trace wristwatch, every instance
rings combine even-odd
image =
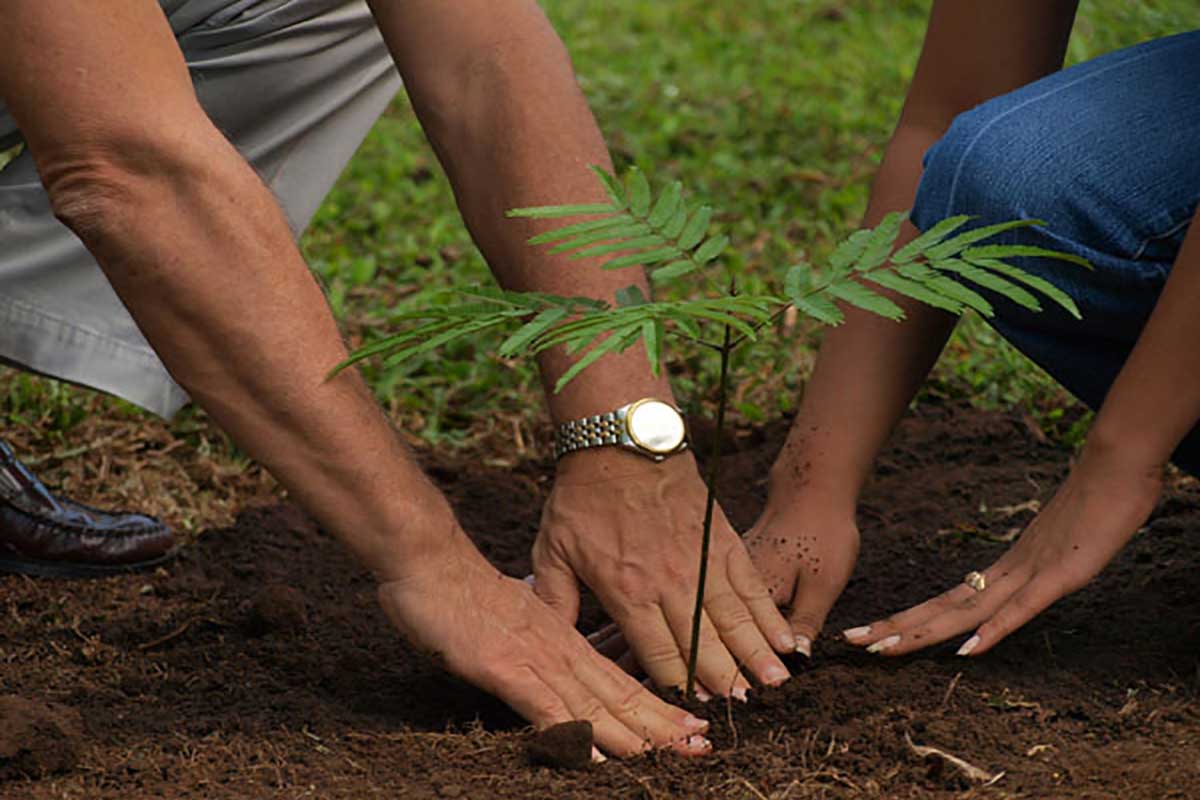
[[[608,446],[619,446],[659,462],[687,448],[686,427],[681,412],[669,403],[652,398],[643,398],[613,411],[563,423],[557,429],[555,439],[555,458],[560,458],[565,454],[584,449]]]

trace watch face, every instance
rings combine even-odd
[[[662,454],[674,452],[682,445],[685,437],[684,421],[678,411],[668,404],[657,400],[645,400],[634,404],[626,414],[626,426],[630,437],[635,444],[651,453]]]

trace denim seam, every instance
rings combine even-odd
[[[1193,220],[1194,215],[1175,225],[1162,233],[1150,236],[1143,240],[1136,252],[1132,255],[1131,260],[1138,260],[1144,255],[1145,251],[1151,243],[1168,238],[1187,228]]]
[[[1127,67],[1131,64],[1160,53],[1157,48],[1150,51],[1140,53],[1135,57],[1119,60],[1099,70],[1084,75],[1061,86],[1056,87],[1029,99],[989,120],[976,134],[967,145],[957,165],[948,196],[948,201],[943,216],[950,215],[954,206],[954,201],[961,175],[970,154],[981,138],[998,122],[1030,105],[1073,87],[1081,83],[1101,76],[1114,69]]]

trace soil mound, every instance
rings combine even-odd
[[[20,777],[40,777],[69,770],[77,764],[82,740],[82,724],[78,711],[64,706],[27,699],[16,695],[0,696],[0,782]]]

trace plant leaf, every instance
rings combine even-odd
[[[650,208],[651,190],[645,174],[639,169],[634,167],[629,170],[626,180],[628,201],[630,210],[635,217],[645,218]]]
[[[656,249],[644,251],[612,259],[604,264],[603,268],[607,270],[621,269],[636,266],[647,266],[666,261],[677,256],[679,252],[675,247],[669,246]]]
[[[660,320],[648,319],[642,323],[642,331],[641,336],[644,341],[653,376],[657,378],[660,374],[662,355],[663,324]]]
[[[936,245],[956,230],[960,228],[973,218],[968,215],[956,215],[942,220],[896,251],[892,256],[892,262],[898,265],[910,262],[921,255],[926,250]]]
[[[682,196],[682,183],[675,181],[670,184],[663,190],[648,219],[649,226],[657,229],[661,228],[674,217],[680,205]]]
[[[568,309],[561,307],[555,307],[544,310],[506,339],[499,347],[498,353],[501,357],[510,358],[516,355],[531,342],[559,321],[567,317]]]
[[[720,256],[730,243],[728,236],[720,235],[704,242],[697,250],[694,256],[694,260],[701,265],[705,264]]]
[[[1044,278],[1026,272],[1018,268],[996,259],[980,259],[970,262],[975,265],[1007,276],[1012,279],[1026,284],[1062,307],[1076,319],[1083,318],[1074,300],[1065,292]]]
[[[566,252],[599,242],[614,240],[629,240],[634,238],[652,234],[651,229],[644,223],[633,222],[617,227],[601,229],[601,230],[583,234],[557,245],[548,252],[553,255]]]
[[[529,239],[528,244],[536,246],[570,238],[577,235],[621,226],[633,222],[633,218],[626,214],[618,214],[601,219],[586,221],[542,233]]]
[[[605,355],[626,349],[641,337],[642,329],[640,324],[631,329],[627,328],[616,330],[607,338],[593,345],[592,349],[575,361],[557,381],[555,387],[555,393],[559,392],[573,379],[585,369],[593,364]]]
[[[650,276],[651,280],[656,283],[684,276],[700,268],[700,265],[689,259],[677,260],[653,271]]]
[[[1010,230],[1045,225],[1043,221],[1035,219],[1024,219],[1004,222],[972,229],[956,236],[926,250],[924,254],[928,259],[933,260],[955,255],[976,242],[990,238]]]
[[[665,241],[659,234],[652,234],[644,236],[637,237],[607,244],[596,245],[577,252],[572,255],[571,259],[580,259],[600,256],[663,245]]]
[[[648,301],[640,287],[636,285],[630,285],[620,289],[615,292],[615,298],[618,308],[626,308],[646,305]]]
[[[960,256],[965,260],[974,262],[980,259],[1002,259],[1022,257],[1040,257],[1054,259],[1073,263],[1088,269],[1093,269],[1092,264],[1085,258],[1072,254],[1047,249],[1035,246],[1009,245],[990,245],[965,249]]]
[[[926,288],[922,284],[903,277],[889,270],[880,270],[862,276],[866,279],[911,298],[956,314],[961,314],[963,307],[958,301],[943,296]]]
[[[828,292],[833,296],[859,308],[889,319],[896,320],[903,319],[904,315],[903,309],[886,297],[873,291],[853,280],[845,280],[830,285]]]
[[[589,204],[585,205],[558,205],[513,209],[508,211],[506,217],[513,218],[548,219],[616,213],[623,210],[608,204]]]
[[[827,325],[836,326],[844,323],[844,316],[840,309],[829,298],[819,294],[815,294],[805,297],[797,297],[792,299],[793,305],[801,312]]]
[[[890,212],[871,232],[870,236],[866,240],[863,252],[854,268],[859,271],[871,270],[880,266],[886,261],[894,246],[895,242],[899,235],[902,224],[908,216],[905,212]]]
[[[597,175],[604,187],[612,203],[618,210],[622,210],[626,208],[628,204],[624,191],[620,183],[614,175],[601,167],[594,165],[590,167],[593,173]]]
[[[695,248],[705,237],[713,215],[713,208],[704,205],[693,214],[677,241],[678,246],[685,251]]]
[[[871,229],[861,229],[852,234],[831,253],[828,259],[829,266],[836,272],[841,272],[847,270],[859,260],[869,241],[873,232]]]
[[[661,230],[662,235],[669,240],[677,240],[681,235],[687,223],[689,216],[689,210],[686,204],[681,201],[674,215]]]

